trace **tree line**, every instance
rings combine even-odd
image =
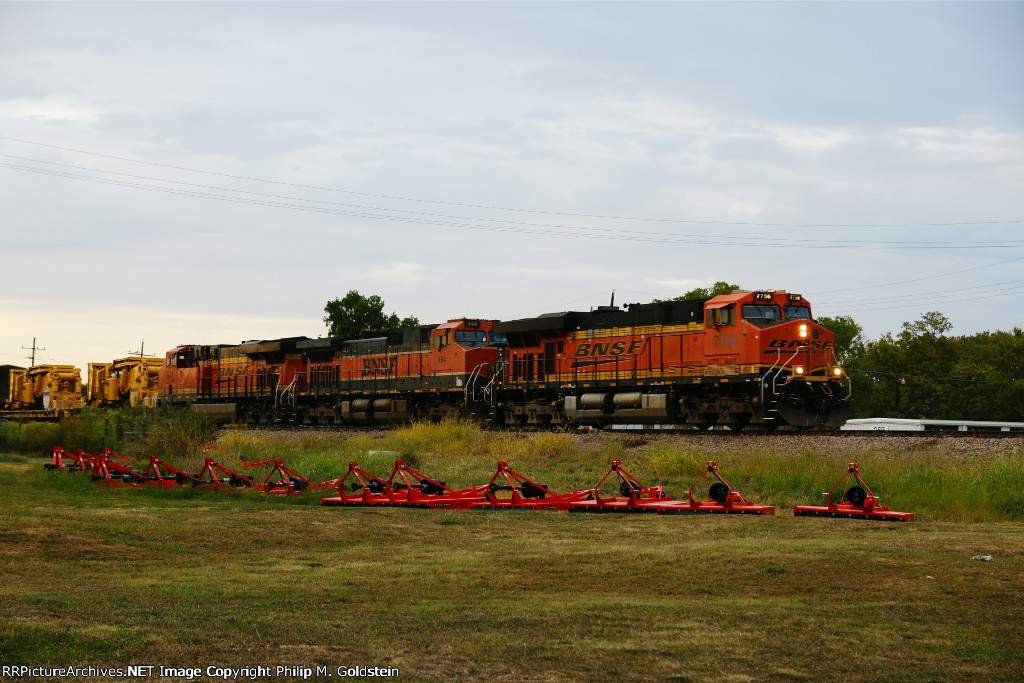
[[[954,326],[941,312],[923,313],[919,321],[905,322],[898,334],[886,333],[876,340],[865,339],[860,325],[850,316],[822,317],[818,321],[835,334],[837,359],[851,378],[853,395],[852,417],[881,417],[927,419],[958,419],[1024,422],[1024,330],[1015,327],[1012,331],[988,331],[963,336],[949,335]]]

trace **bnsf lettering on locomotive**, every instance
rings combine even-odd
[[[641,352],[647,340],[634,340],[628,343],[624,340],[602,343],[598,342],[590,343],[582,343],[578,345],[575,354],[575,358],[607,356],[635,355]]]
[[[817,349],[824,350],[833,346],[833,341],[813,340],[799,340],[773,339],[768,344],[768,349],[796,348],[802,346],[809,346],[813,349]]]
[[[363,358],[363,365],[362,376],[374,376],[394,374],[397,366],[397,356],[373,358]]]

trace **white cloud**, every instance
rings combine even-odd
[[[98,108],[83,104],[70,101],[57,97],[41,99],[11,99],[0,101],[0,119],[33,119],[48,123],[67,122],[78,124],[93,124],[99,119],[101,112]]]
[[[387,267],[373,270],[369,272],[369,276],[374,279],[392,284],[412,286],[423,282],[424,276],[424,267],[420,264],[405,262],[390,262]]]

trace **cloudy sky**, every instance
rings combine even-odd
[[[323,334],[323,304],[351,289],[382,295],[391,311],[433,322],[460,316],[510,318],[597,305],[666,298],[720,280],[806,294],[819,315],[852,315],[874,338],[933,309],[948,315],[959,334],[1024,325],[1024,3],[419,3],[402,3],[0,3],[0,363],[22,364],[34,336],[44,348],[36,362],[108,361],[140,348],[159,354],[180,343],[236,343],[244,339]]]

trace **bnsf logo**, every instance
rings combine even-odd
[[[373,376],[381,376],[394,374],[397,366],[397,355],[391,357],[369,358],[363,358],[362,377]]]
[[[768,349],[774,349],[795,348],[804,345],[808,345],[813,349],[824,350],[833,346],[833,341],[813,340],[798,340],[774,339],[768,342]]]
[[[604,343],[581,343],[577,348],[575,354],[575,358],[604,356],[633,355],[642,351],[646,340],[635,340],[628,342],[624,340]]]

